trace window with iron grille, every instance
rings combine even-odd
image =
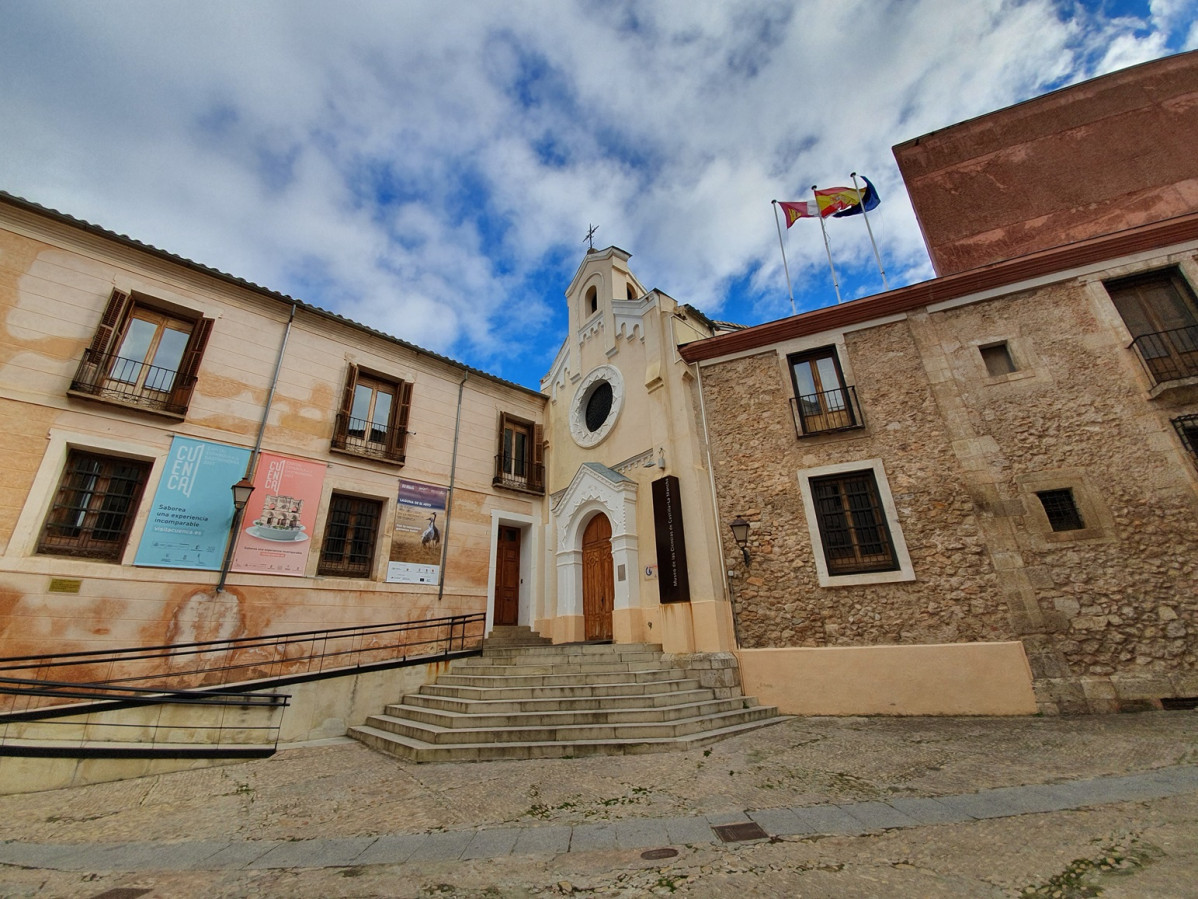
[[[73,449],[69,451],[65,469],[38,544],[38,553],[84,557],[117,562],[122,556],[150,467],[149,463]]]
[[[1084,529],[1085,525],[1075,502],[1072,490],[1068,488],[1040,491],[1036,494],[1042,505],[1052,530],[1057,532]]]
[[[899,565],[873,470],[863,470],[809,479],[821,541],[829,575],[838,575],[897,570]]]
[[[324,539],[317,573],[323,575],[353,577],[369,577],[373,574],[374,554],[382,511],[383,501],[333,493],[326,523]]]
[[[212,319],[167,311],[121,290],[113,290],[96,332],[80,363],[70,387],[71,394],[178,416],[186,413],[197,379],[198,368],[212,327]]]
[[[1184,446],[1196,462],[1198,462],[1198,413],[1174,418],[1172,422]]]

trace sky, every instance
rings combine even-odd
[[[890,147],[933,130],[1107,72],[1198,46],[1198,5],[1186,0],[659,0],[556,0],[481,2],[255,0],[0,0],[0,189],[324,308],[535,390],[566,337],[565,290],[583,258],[588,227],[596,225],[595,246],[621,246],[640,281],[721,320],[753,325],[792,314],[771,200],[809,199],[810,186],[848,185],[851,171],[869,176],[883,201],[869,217],[891,288],[930,278],[933,273]],[[785,232],[786,257],[799,311],[836,302],[818,223],[807,220]],[[828,220],[829,241],[846,301],[883,289],[862,218]]]

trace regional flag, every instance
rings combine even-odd
[[[854,190],[854,202],[850,207],[831,213],[835,217],[844,217],[856,215],[872,210],[880,203],[880,199],[875,188],[867,178],[861,176],[866,188],[862,191],[862,202],[857,204]]]
[[[852,207],[858,204],[858,193],[856,189],[851,187],[835,187],[814,190],[820,216],[825,218]]]
[[[798,218],[812,217],[816,217],[819,213],[814,203],[810,201],[792,202],[783,202],[779,201],[779,205],[783,210],[786,216],[788,230]]]

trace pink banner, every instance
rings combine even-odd
[[[260,456],[254,480],[254,490],[243,517],[231,568],[234,572],[251,572],[298,576],[304,575],[311,546],[310,536],[314,532],[326,469],[325,464],[302,461],[264,452]]]

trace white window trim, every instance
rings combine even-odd
[[[799,470],[797,476],[803,502],[819,584],[823,587],[853,586],[914,581],[916,577],[881,458],[823,466]],[[850,473],[869,469],[873,472],[899,567],[892,571],[829,575],[810,483],[813,478]]]

